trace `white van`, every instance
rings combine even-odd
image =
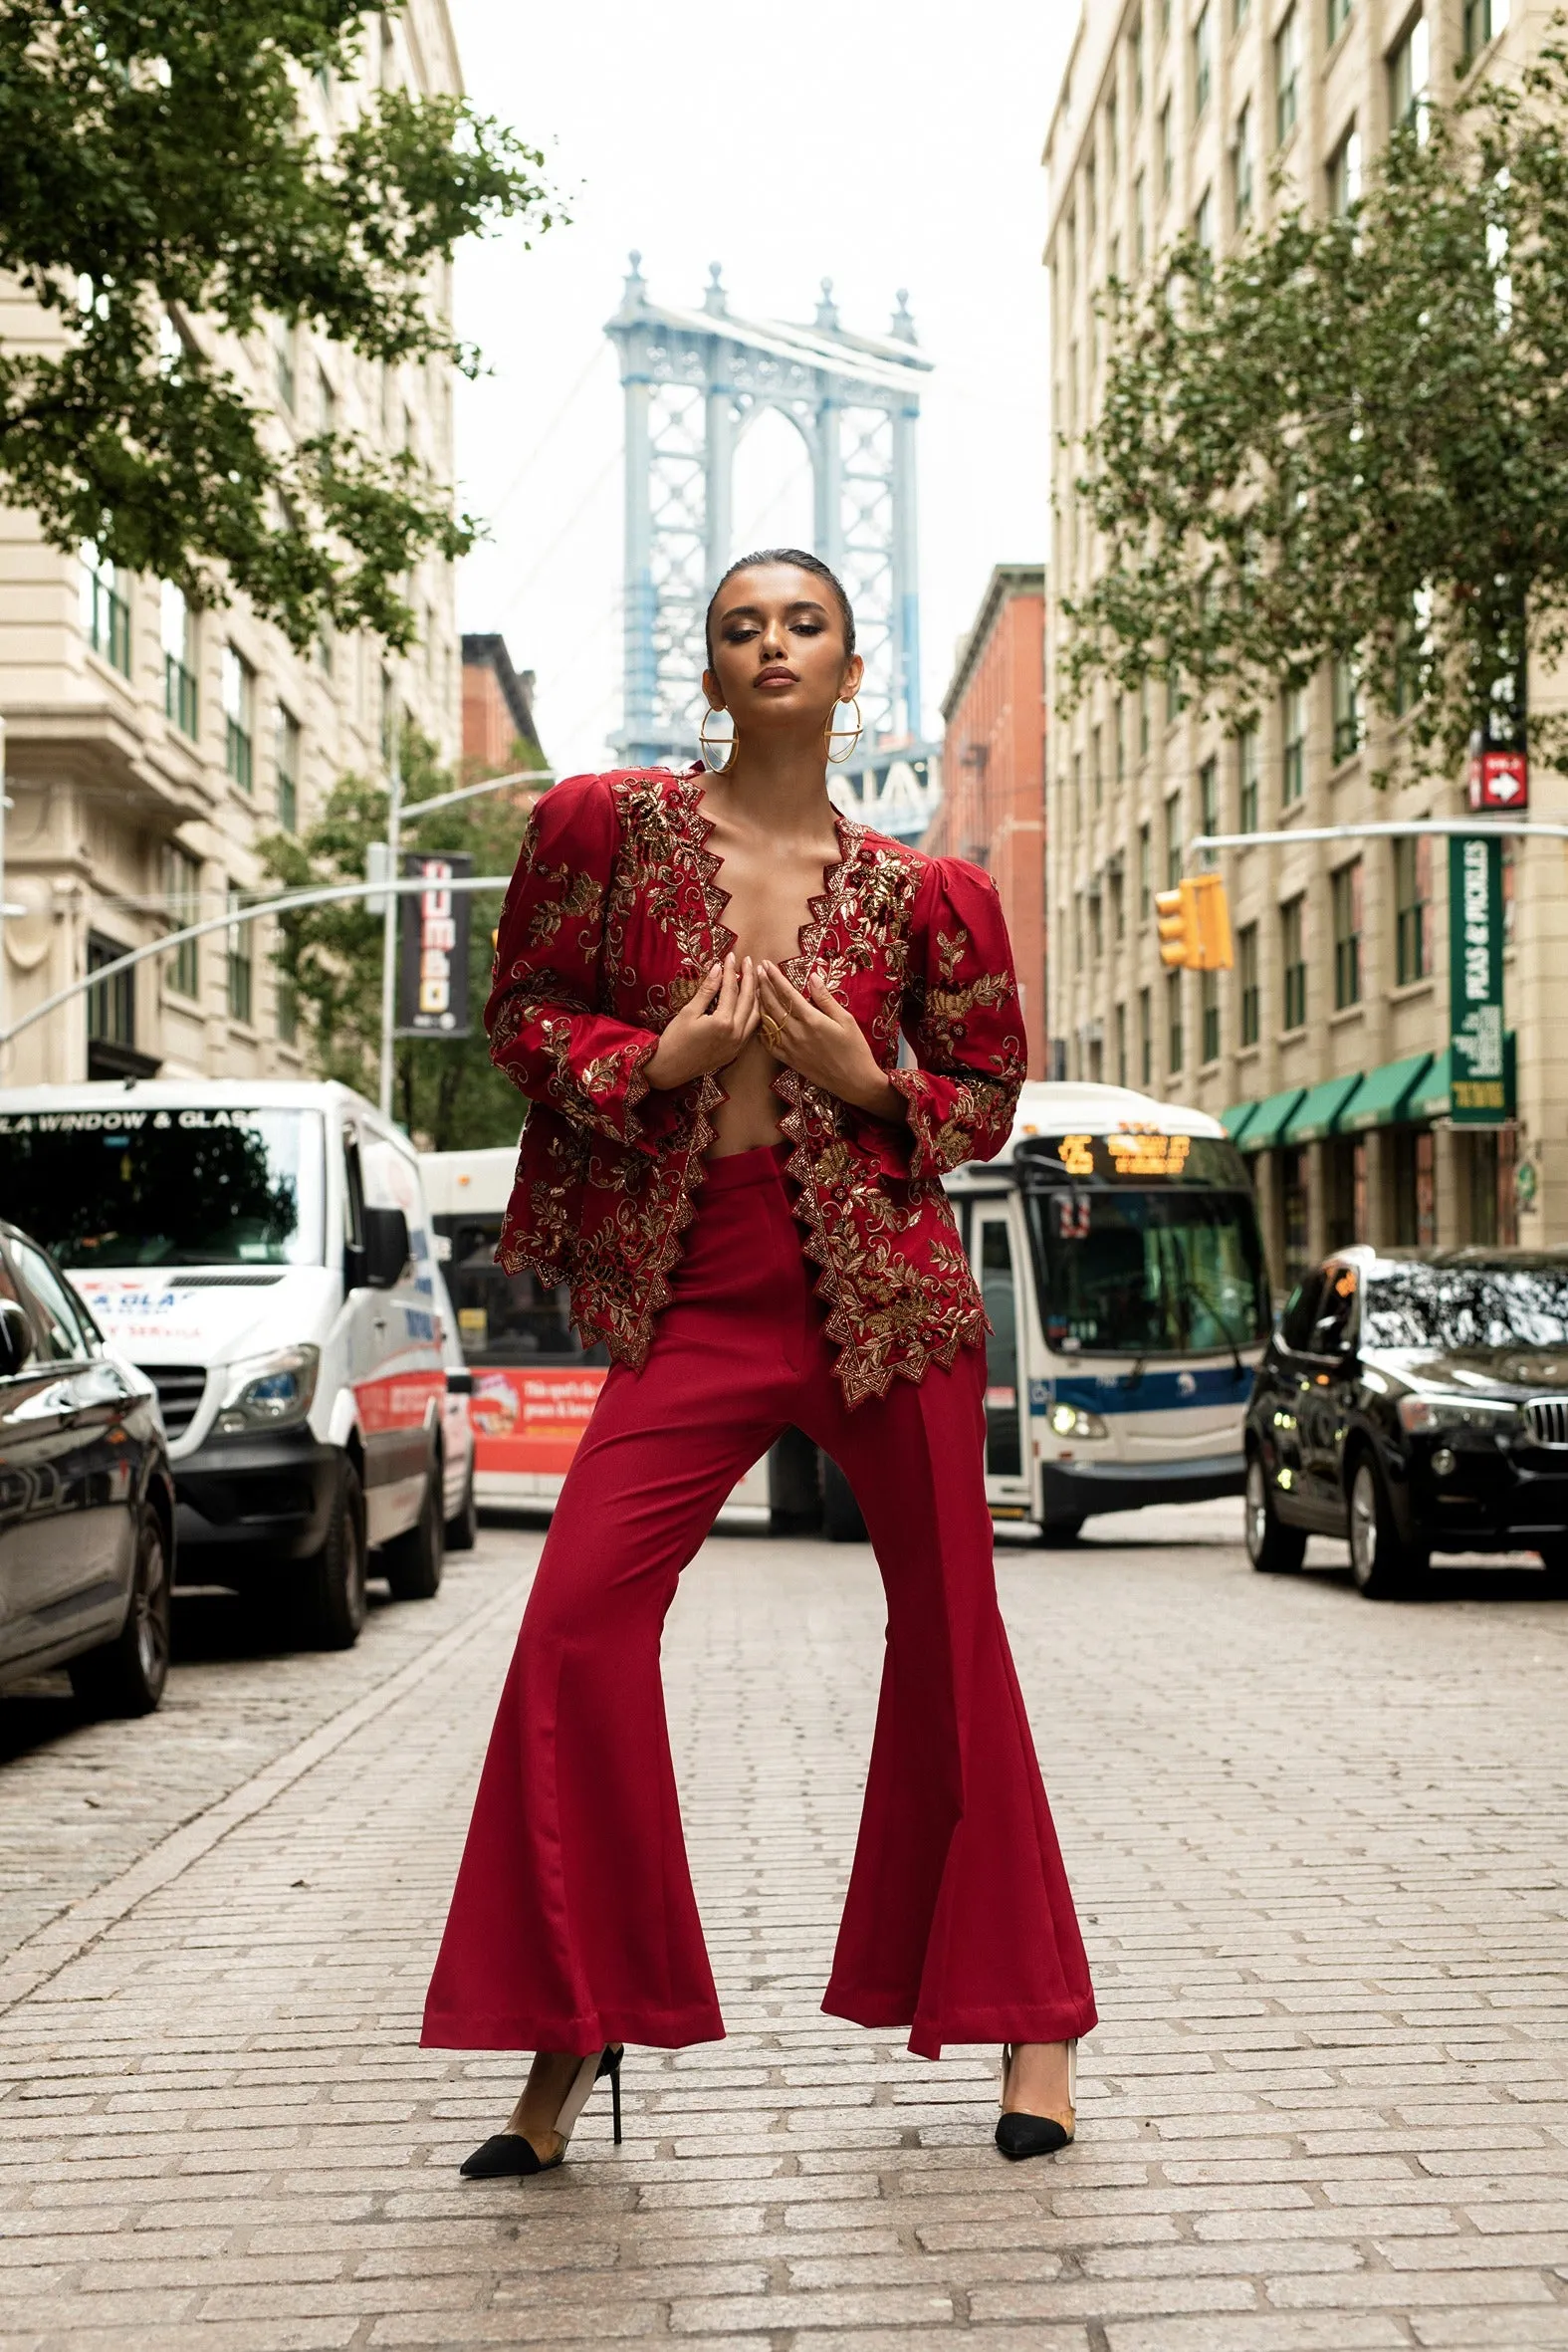
[[[395,1597],[429,1597],[439,1585],[443,1556],[443,1440],[447,1386],[428,1218],[413,1146],[351,1089],[323,1082],[137,1080],[0,1090],[0,1212],[47,1244],[118,1351],[146,1371],[158,1390],[176,1484],[179,1580],[225,1584],[286,1606],[312,1640],[329,1647],[352,1644],[364,1619],[366,1569],[385,1574]]]

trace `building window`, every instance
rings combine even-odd
[[[1185,1046],[1182,1015],[1182,975],[1178,971],[1167,974],[1165,983],[1167,1040],[1167,1066],[1169,1074],[1174,1077],[1183,1069],[1185,1058]]]
[[[1126,767],[1125,750],[1125,697],[1118,696],[1115,707],[1114,732],[1115,756],[1115,776],[1118,786],[1125,780]]]
[[[1140,682],[1139,695],[1139,755],[1141,761],[1147,759],[1151,746],[1151,711],[1149,682],[1146,678]]]
[[[1306,1019],[1305,898],[1298,894],[1280,907],[1281,957],[1283,993],[1283,1027],[1287,1032],[1302,1027]]]
[[[1232,0],[1232,32],[1238,31],[1245,22],[1249,14],[1250,0]]]
[[[1433,1247],[1437,1240],[1437,1193],[1435,1142],[1431,1128],[1397,1127],[1394,1131],[1394,1174],[1396,1241],[1402,1246]]]
[[[272,322],[275,388],[279,402],[291,415],[294,411],[296,400],[295,332],[292,325],[280,318]]]
[[[1206,970],[1201,976],[1201,1020],[1202,1059],[1206,1064],[1218,1060],[1221,1051],[1221,1021],[1218,974]]]
[[[1258,952],[1258,928],[1255,922],[1238,930],[1236,937],[1236,963],[1239,993],[1239,1041],[1242,1048],[1257,1045],[1260,1035],[1260,1002]]]
[[[134,967],[130,967],[87,990],[87,1035],[90,1043],[130,1048],[134,1047]],[[90,934],[87,947],[87,971],[89,975],[115,963],[128,952],[125,945]]]
[[[1127,1044],[1127,1009],[1125,1004],[1118,1004],[1115,1009],[1115,1031],[1117,1083],[1125,1088],[1129,1082]]]
[[[1179,792],[1167,798],[1165,806],[1166,889],[1177,888],[1182,872],[1183,840],[1181,797]]]
[[[1396,981],[1399,986],[1425,978],[1432,972],[1431,836],[1404,836],[1394,842],[1394,861],[1396,904]]]
[[[1090,889],[1088,900],[1092,958],[1098,963],[1103,953],[1102,895],[1097,876]]]
[[[1201,821],[1201,829],[1206,836],[1214,836],[1220,829],[1219,785],[1219,764],[1217,758],[1212,757],[1200,767],[1199,778]]]
[[[254,724],[255,670],[231,643],[224,644],[221,659],[221,696],[225,719],[225,762],[228,774],[246,793],[252,792],[254,777]]]
[[[182,930],[200,921],[202,865],[199,859],[177,844],[169,843],[164,851],[164,890],[167,913],[172,930]],[[175,947],[165,967],[165,986],[185,998],[197,999],[200,985],[199,941],[187,938]]]
[[[1135,118],[1141,118],[1145,99],[1144,50],[1144,34],[1143,21],[1140,15],[1130,30],[1127,40],[1132,107]]]
[[[1326,38],[1328,46],[1332,46],[1349,23],[1353,10],[1353,0],[1327,0],[1326,13]]]
[[[1167,674],[1166,681],[1165,714],[1167,727],[1174,726],[1187,704],[1179,675],[1173,671]]]
[[[399,721],[397,698],[390,673],[383,667],[380,674],[380,713],[379,736],[382,763],[390,772],[398,745]]]
[[[1338,145],[1328,167],[1329,208],[1332,215],[1345,217],[1359,201],[1362,191],[1362,147],[1359,131],[1353,123]]]
[[[1133,187],[1133,221],[1135,261],[1140,271],[1146,262],[1148,245],[1146,184],[1144,175],[1141,171],[1135,179]]]
[[[1284,144],[1295,127],[1299,107],[1300,61],[1300,29],[1297,9],[1293,5],[1287,12],[1274,36],[1275,125],[1276,144]]]
[[[1362,741],[1362,720],[1357,669],[1353,659],[1339,655],[1332,664],[1333,755],[1336,765],[1353,756]]]
[[[1125,939],[1125,898],[1122,866],[1119,859],[1109,869],[1108,878],[1111,901],[1111,924],[1112,934],[1117,943]]]
[[[81,575],[80,588],[81,624],[86,639],[95,652],[126,676],[130,670],[129,606],[122,578],[115,567],[103,558],[94,541],[83,541],[80,550]]]
[[[1108,174],[1114,179],[1119,172],[1120,163],[1116,100],[1113,92],[1106,101],[1103,114]]]
[[[1158,118],[1158,155],[1162,197],[1168,200],[1172,191],[1174,176],[1174,149],[1171,102],[1168,98],[1160,110]]]
[[[1212,14],[1210,0],[1205,0],[1195,21],[1192,36],[1194,122],[1201,119],[1207,110],[1211,95],[1213,79],[1213,47]]]
[[[1258,791],[1260,764],[1259,732],[1255,726],[1242,732],[1237,739],[1238,793],[1238,831],[1254,832],[1258,826]]]
[[[1103,786],[1102,729],[1097,724],[1091,731],[1091,765],[1094,807],[1098,809],[1102,806]]]
[[[1215,220],[1212,188],[1206,188],[1195,211],[1194,218],[1194,239],[1200,250],[1212,258],[1215,248]]]
[[[1152,996],[1150,989],[1146,987],[1139,993],[1140,1082],[1146,1090],[1153,1084],[1153,1029]]]
[[[171,582],[163,582],[160,594],[160,631],[164,662],[164,707],[167,720],[192,739],[198,730],[198,701],[195,668],[193,617],[183,592]]]
[[[1140,923],[1146,923],[1152,914],[1152,847],[1150,826],[1146,823],[1139,828],[1138,843],[1139,914]]]
[[[1464,0],[1462,57],[1466,66],[1490,40],[1508,24],[1510,13],[1510,0]]]
[[[277,821],[281,828],[292,832],[298,828],[301,729],[299,723],[288,709],[280,703],[277,714],[276,737],[276,795]]]
[[[1235,227],[1240,230],[1251,218],[1255,197],[1251,107],[1249,100],[1241,109],[1236,118],[1232,153],[1232,214]]]
[[[1290,688],[1282,695],[1282,805],[1287,808],[1300,801],[1304,794],[1306,730],[1306,696],[1303,688]]]
[[[1388,68],[1390,119],[1394,128],[1413,128],[1419,140],[1425,140],[1430,63],[1429,29],[1423,12],[1418,15],[1390,56]]]
[[[253,988],[253,925],[249,922],[230,923],[227,935],[227,999],[229,1016],[233,1021],[249,1024],[252,1018]],[[232,913],[243,905],[243,894],[238,887],[230,885],[227,903]]]
[[[275,1004],[277,1037],[280,1043],[292,1047],[298,1043],[298,999],[295,981],[280,969],[275,977]]]
[[[1357,858],[1333,872],[1331,889],[1334,945],[1334,1000],[1336,1009],[1344,1009],[1361,1001],[1362,861]]]

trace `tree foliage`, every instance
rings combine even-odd
[[[276,963],[294,989],[314,1067],[375,1099],[378,1083],[383,919],[352,900],[280,917]],[[462,1040],[404,1039],[395,1044],[394,1112],[408,1130],[438,1150],[515,1143],[526,1108],[512,1083],[492,1066],[480,1018],[490,987],[493,933],[501,905],[501,892],[471,894],[469,996],[472,1033]],[[277,832],[259,844],[270,874],[288,890],[364,879],[370,842],[387,839],[388,796],[385,787],[348,775],[333,790],[317,823],[302,836]],[[511,875],[526,819],[517,795],[503,790],[437,814],[405,832],[405,847],[471,853],[474,872]],[[404,810],[454,788],[455,779],[438,765],[428,741],[408,727],[403,738]]]
[[[1451,765],[1489,715],[1503,740],[1516,709],[1524,625],[1531,655],[1549,662],[1568,644],[1568,54],[1560,15],[1535,59],[1510,83],[1483,82],[1394,134],[1347,215],[1325,219],[1288,209],[1218,265],[1190,238],[1173,247],[1145,291],[1108,287],[1101,307],[1113,333],[1103,404],[1076,488],[1095,547],[1092,586],[1062,603],[1071,625],[1063,657],[1069,700],[1099,674],[1125,689],[1168,676],[1236,725],[1330,657],[1355,663],[1365,697],[1386,715],[1410,711],[1412,749]],[[1568,719],[1531,712],[1529,748],[1552,766],[1568,766]]]
[[[90,539],[111,562],[172,580],[195,601],[216,601],[236,588],[304,648],[325,624],[370,627],[399,649],[411,640],[414,619],[399,579],[426,550],[451,559],[471,545],[475,528],[407,451],[378,454],[361,435],[329,427],[297,440],[251,400],[223,359],[215,336],[304,326],[372,363],[450,360],[472,373],[476,354],[453,340],[434,300],[437,269],[461,238],[512,216],[550,226],[539,153],[456,98],[361,90],[358,114],[326,138],[312,130],[307,87],[355,73],[368,20],[356,0],[7,0],[0,12],[0,263],[67,329],[53,349],[0,349],[0,498],[37,509],[47,539],[67,551]]]

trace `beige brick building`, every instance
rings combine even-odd
[[[1507,864],[1506,1024],[1516,1040],[1517,1119],[1487,1131],[1450,1123],[1447,851],[1444,842],[1287,843],[1225,856],[1238,961],[1230,975],[1166,974],[1158,959],[1150,897],[1182,868],[1182,843],[1201,833],[1464,815],[1462,780],[1376,792],[1370,774],[1398,753],[1398,731],[1367,720],[1349,675],[1321,674],[1304,694],[1279,696],[1250,736],[1228,735],[1159,687],[1126,698],[1104,691],[1053,728],[1049,791],[1050,1027],[1059,1065],[1225,1113],[1253,1167],[1276,1282],[1323,1249],[1345,1242],[1568,1241],[1568,1059],[1549,1011],[1568,983],[1564,856],[1556,843],[1521,842]],[[1348,204],[1393,121],[1456,86],[1456,68],[1493,74],[1540,41],[1550,10],[1525,0],[1088,0],[1047,136],[1054,423],[1072,446],[1056,450],[1055,585],[1082,584],[1091,546],[1071,493],[1081,434],[1100,394],[1105,350],[1091,300],[1108,275],[1135,278],[1179,232],[1192,227],[1223,256],[1248,218],[1267,217],[1276,161],[1288,195],[1324,210]],[[1568,783],[1536,771],[1532,816],[1568,817]],[[1052,699],[1062,624],[1053,607],[1047,630]],[[1533,707],[1561,699],[1549,681],[1531,678]]]
[[[408,715],[454,760],[459,748],[460,666],[451,566],[427,561],[410,584],[422,639],[407,657],[393,658],[370,636],[336,636],[305,658],[241,602],[195,611],[158,580],[115,575],[87,548],[78,559],[45,545],[30,514],[0,508],[0,706],[7,751],[6,900],[24,910],[5,921],[4,980],[6,1022],[116,954],[212,913],[263,879],[253,844],[275,828],[303,828],[342,772],[381,772],[400,714]],[[291,1075],[302,1067],[292,1011],[273,968],[266,922],[219,933],[141,966],[37,1024],[0,1055],[4,1083],[125,1074]],[[253,397],[273,407],[279,430],[304,436],[333,425],[413,449],[435,479],[452,479],[452,385],[446,366],[387,368],[282,329],[224,345],[224,355]],[[457,91],[460,71],[445,0],[415,0],[396,21],[371,15],[363,77],[424,92]],[[0,281],[0,338],[19,346],[54,333],[57,324]],[[308,83],[300,101],[328,125],[351,118],[364,83]],[[180,331],[210,345],[212,332],[201,319],[178,321]]]

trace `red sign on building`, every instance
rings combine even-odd
[[[1468,803],[1471,810],[1522,813],[1528,810],[1528,767],[1526,754],[1520,751],[1478,750],[1471,755],[1468,786]]]

